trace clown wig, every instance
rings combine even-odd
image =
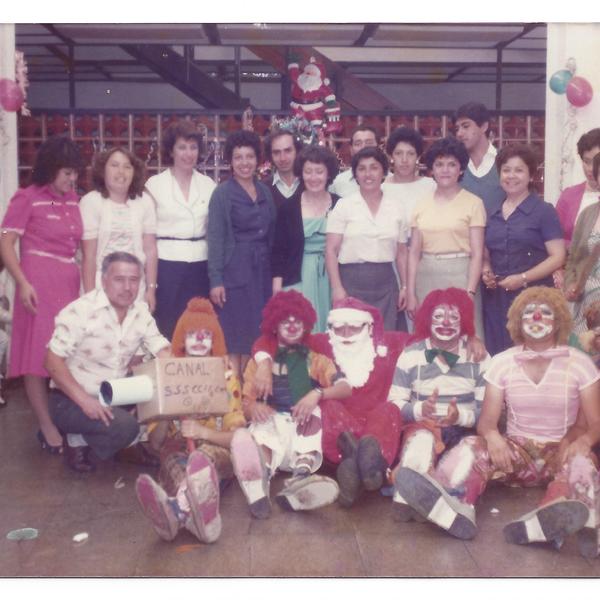
[[[305,343],[315,324],[316,320],[316,313],[310,302],[299,292],[294,290],[281,291],[270,298],[262,312],[263,319],[261,325],[261,332],[268,338],[272,339],[276,336],[279,323],[291,316],[303,322],[305,329],[301,342]]]
[[[434,290],[427,295],[418,310],[415,317],[415,326],[412,341],[422,340],[428,338],[431,334],[431,320],[434,309],[441,304],[456,306],[460,314],[461,324],[460,335],[472,336],[475,334],[474,323],[474,305],[467,292],[463,289],[451,287],[443,290]]]
[[[527,305],[533,303],[543,303],[548,305],[554,313],[554,333],[557,344],[562,345],[566,344],[572,329],[572,318],[566,301],[561,291],[557,289],[541,286],[528,287],[513,300],[508,312],[507,329],[511,338],[515,344],[523,344],[525,340],[521,325],[522,313]]]
[[[225,356],[227,352],[224,335],[211,302],[205,298],[199,297],[194,297],[188,303],[186,309],[179,318],[175,327],[172,339],[172,354],[176,357],[182,357],[186,356],[185,347],[185,339],[187,333],[203,329],[207,329],[211,331],[213,335],[212,348],[211,356],[215,357]]]

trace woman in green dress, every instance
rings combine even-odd
[[[294,164],[294,172],[302,181],[296,192],[282,203],[278,212],[271,262],[273,279],[273,294],[283,289],[294,289],[300,292],[311,302],[317,313],[317,321],[314,328],[314,332],[325,332],[328,313],[331,307],[331,291],[325,265],[326,217],[338,198],[326,190],[337,174],[338,169],[336,157],[330,150],[319,146],[307,146],[298,155]]]

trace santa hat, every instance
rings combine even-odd
[[[382,357],[387,355],[387,346],[385,345],[383,320],[380,311],[375,307],[352,297],[347,298],[334,302],[333,308],[329,313],[327,321],[328,326],[340,326],[346,324],[354,325],[371,324],[373,325],[372,337],[374,346],[378,355]]]
[[[201,329],[207,329],[211,331],[213,335],[212,351],[211,356],[225,356],[227,352],[224,335],[213,307],[209,300],[201,297],[194,297],[188,303],[186,309],[179,318],[175,327],[172,339],[172,352],[174,356],[179,357],[186,356],[185,349],[185,337],[188,332],[197,331]]]
[[[322,80],[325,85],[329,85],[330,82],[328,78],[327,79],[327,74],[325,66],[321,63],[316,61],[318,60],[314,57],[314,56],[310,56],[309,63],[315,66],[319,71]]]

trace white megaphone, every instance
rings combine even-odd
[[[154,386],[152,378],[146,375],[140,375],[138,376],[112,379],[101,382],[99,396],[100,403],[106,406],[118,406],[143,403],[151,400],[154,393]]]

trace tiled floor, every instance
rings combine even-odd
[[[452,576],[480,577],[531,576],[555,577],[600,576],[600,561],[580,558],[574,540],[568,540],[560,552],[547,547],[523,547],[506,544],[502,536],[503,524],[532,508],[541,495],[541,490],[517,490],[500,487],[489,489],[478,509],[479,532],[475,540],[467,542],[456,540],[427,524],[398,524],[392,521],[390,499],[371,492],[354,509],[344,510],[335,505],[308,514],[287,513],[275,506],[271,519],[262,522],[251,519],[238,485],[231,485],[222,498],[223,533],[217,544],[201,545],[190,533],[182,531],[172,544],[159,540],[138,508],[133,485],[140,468],[111,462],[102,464],[95,474],[81,477],[64,469],[60,458],[42,453],[34,437],[34,420],[20,389],[9,394],[9,405],[0,412],[0,576],[355,576]],[[34,527],[40,531],[36,540],[15,542],[5,539],[11,529]],[[73,535],[86,531],[90,538],[81,544],[72,542]],[[116,489],[114,484],[121,476],[126,486]],[[271,486],[276,492],[282,484],[279,478]],[[491,514],[491,508],[498,508],[499,514]]]

